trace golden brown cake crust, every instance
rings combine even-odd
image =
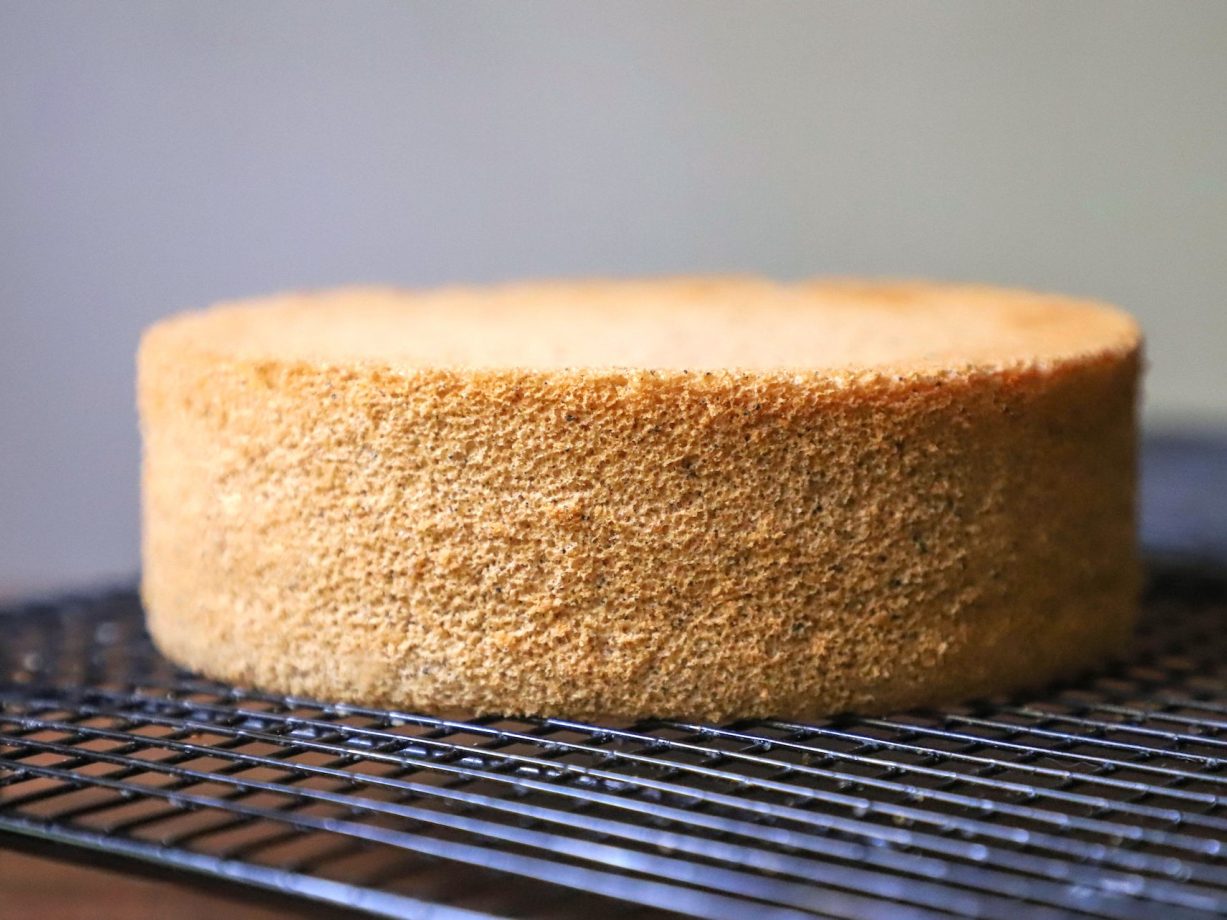
[[[1021,688],[1084,669],[1123,648],[1136,614],[1137,567],[1133,532],[1135,405],[1140,339],[1132,320],[1102,305],[985,288],[840,282],[779,286],[747,279],[518,286],[418,294],[358,290],[284,297],[171,318],[146,333],[139,356],[139,399],[144,442],[143,591],[153,638],[170,658],[212,676],[281,691],[412,708],[561,715],[814,716],[842,710],[881,711]],[[635,339],[620,340],[611,313],[627,317]],[[727,342],[744,324],[758,345]],[[667,341],[642,343],[665,324]]]

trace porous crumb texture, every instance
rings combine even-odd
[[[139,354],[139,399],[144,442],[143,591],[153,638],[171,659],[217,678],[284,692],[418,709],[574,716],[811,717],[849,709],[874,712],[1014,690],[1076,673],[1123,649],[1135,618],[1138,577],[1133,528],[1138,328],[1106,305],[982,287],[834,282],[777,285],[748,278],[539,284],[423,292],[353,289],[232,304],[170,318],[147,332]]]

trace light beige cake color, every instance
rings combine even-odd
[[[833,282],[778,285],[748,278],[533,284],[423,292],[351,289],[228,304],[162,321],[146,333],[139,354],[139,398],[144,445],[144,597],[155,642],[172,660],[215,677],[278,691],[415,709],[587,716],[814,716],[848,709],[876,712],[1031,687],[1092,666],[1122,649],[1134,623],[1138,577],[1134,538],[1135,412],[1140,333],[1128,316],[1101,304],[981,287]]]

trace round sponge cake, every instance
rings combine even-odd
[[[1135,414],[1140,338],[1132,319],[1105,305],[1017,291],[914,283],[815,282],[783,285],[748,278],[547,283],[417,292],[356,288],[228,304],[162,321],[146,333],[139,354],[139,398],[144,445],[143,592],[153,639],[172,660],[215,677],[286,692],[406,708],[571,716],[810,717],[851,709],[868,713],[1017,689],[1073,674],[1123,649],[1135,618],[1138,571],[1134,540]]]

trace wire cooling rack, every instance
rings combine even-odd
[[[1227,910],[1227,573],[1211,568],[1165,565],[1152,572],[1139,653],[1130,664],[1042,695],[928,713],[805,724],[773,720],[714,725],[659,721],[623,726],[526,719],[453,720],[243,691],[178,673],[150,645],[134,593],[120,591],[16,608],[0,615],[0,842],[50,848],[61,857],[117,860],[155,872],[173,870],[383,916],[646,916],[665,912],[714,917],[1048,917],[1177,918]]]

